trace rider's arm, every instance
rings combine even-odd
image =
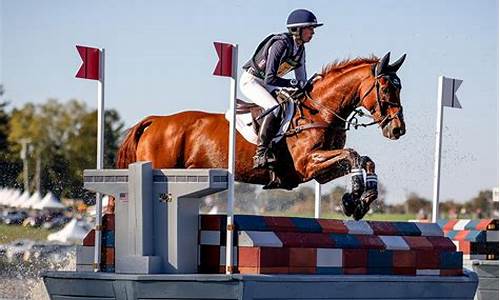
[[[279,87],[292,87],[289,79],[284,79],[277,76],[277,72],[281,61],[287,50],[287,45],[285,41],[281,40],[277,40],[268,50],[268,55],[266,63],[265,73],[265,77],[264,79],[266,84]]]
[[[304,51],[301,58],[300,62],[301,66],[296,69],[295,70],[295,76],[297,81],[307,82],[307,76],[305,64],[305,51]]]

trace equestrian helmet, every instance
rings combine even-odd
[[[316,16],[311,12],[305,9],[296,9],[290,13],[287,19],[286,27],[290,29],[294,28],[298,28],[311,26],[314,27],[318,27],[323,25],[323,23],[318,23],[317,20]]]

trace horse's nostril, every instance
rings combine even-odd
[[[403,131],[401,128],[397,127],[395,129],[394,127],[392,131],[394,136],[398,136],[402,135],[402,131]]]

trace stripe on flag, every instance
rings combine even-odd
[[[81,78],[95,80],[99,80],[99,66],[100,50],[97,48],[82,46],[77,45],[76,47],[78,51],[83,62],[81,66],[76,75],[77,78]]]
[[[442,102],[443,106],[447,107],[462,108],[462,107],[456,95],[456,93],[460,86],[463,81],[459,79],[449,78],[443,76],[442,89]]]
[[[230,44],[218,42],[213,42],[216,49],[219,59],[213,74],[214,75],[218,76],[233,77],[233,53],[234,45]]]

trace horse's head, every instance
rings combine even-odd
[[[379,125],[385,137],[394,140],[398,139],[406,132],[403,114],[403,108],[401,104],[400,97],[401,83],[399,78],[396,73],[405,60],[406,54],[392,64],[389,63],[390,57],[390,51],[377,63],[372,66],[372,74],[365,85],[363,85],[364,89],[360,105],[367,109],[372,115],[375,120]]]

